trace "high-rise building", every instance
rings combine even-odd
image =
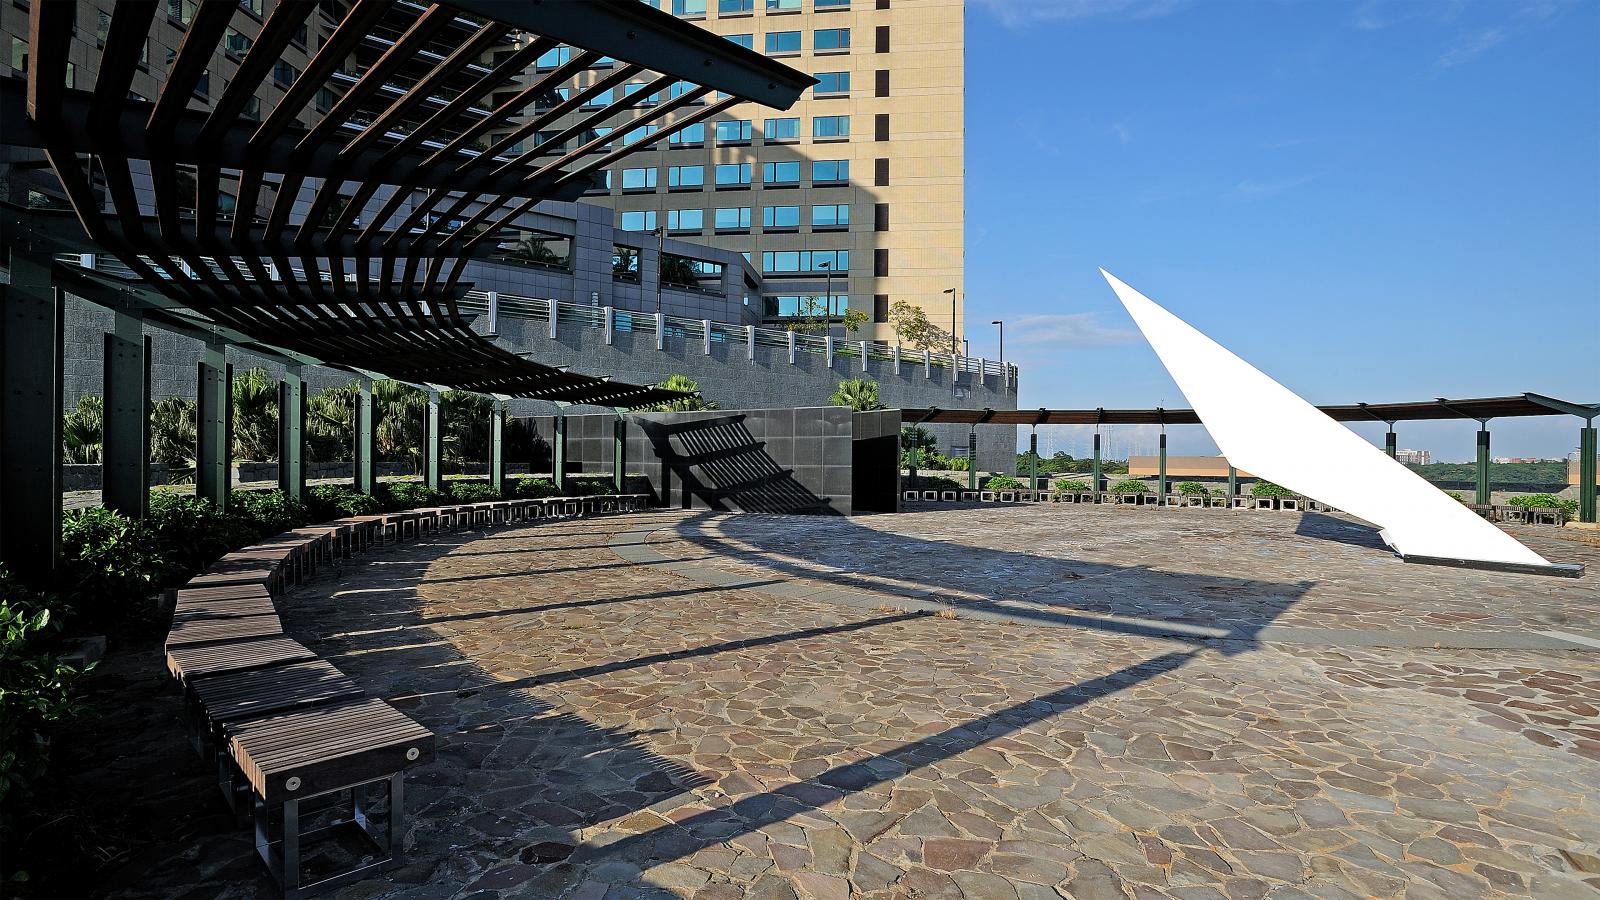
[[[737,104],[706,121],[674,132],[656,149],[632,155],[608,173],[608,183],[583,199],[614,208],[618,227],[632,231],[663,229],[665,236],[742,252],[764,276],[747,300],[768,323],[808,316],[841,322],[847,310],[866,315],[866,323],[850,338],[894,342],[888,311],[899,300],[923,308],[934,325],[954,331],[958,342],[964,331],[964,0],[643,0],[818,78],[818,83],[791,109],[777,113],[752,104]],[[644,74],[619,80],[606,94],[649,88]],[[557,50],[540,61],[547,71],[565,62]],[[586,85],[611,75],[605,68],[590,68]],[[677,97],[678,84],[658,94],[657,103]],[[713,94],[685,108],[690,111],[720,99]],[[658,126],[670,132],[679,112]]]

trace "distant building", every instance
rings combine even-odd
[[[1537,463],[1546,462],[1546,459],[1535,457],[1525,458],[1503,457],[1494,457],[1491,462],[1504,464],[1525,463]],[[1560,460],[1547,460],[1558,462]]]
[[[1432,463],[1431,452],[1426,450],[1401,449],[1396,451],[1395,460],[1407,464],[1428,465]]]
[[[1167,462],[1167,474],[1169,478],[1227,478],[1229,466],[1227,459],[1221,456],[1169,456]],[[1158,476],[1160,470],[1160,456],[1144,456],[1130,455],[1128,459],[1128,475],[1133,478]],[[1255,477],[1241,470],[1236,473],[1240,477]]]

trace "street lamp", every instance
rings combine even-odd
[[[664,258],[664,241],[667,229],[663,222],[654,231],[658,237],[658,248],[656,280],[657,281],[655,311],[658,317],[662,312],[662,292],[663,288],[662,269]]]
[[[831,331],[832,306],[831,285],[831,264],[828,262],[817,263],[817,267],[824,270],[826,276],[825,285],[825,326]]]
[[[1002,367],[1004,367],[1004,331],[1003,326],[1004,324],[1002,320],[994,320],[990,323],[999,327],[999,361]]]
[[[943,291],[943,293],[951,295],[952,300],[951,315],[952,319],[951,338],[951,354],[955,356],[956,350],[957,306],[956,288],[951,288]]]

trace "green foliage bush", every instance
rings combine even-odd
[[[381,501],[376,497],[364,494],[352,487],[344,485],[319,485],[309,488],[307,504],[310,519],[317,522],[350,517],[376,514],[382,510]]]
[[[499,499],[500,495],[487,481],[465,480],[459,480],[448,483],[448,492],[453,499],[459,502],[481,502]]]
[[[231,494],[229,498],[230,512],[260,537],[271,536],[303,525],[311,520],[310,512],[304,503],[287,495],[280,490],[273,489],[262,491],[241,491]]]
[[[1150,489],[1143,481],[1132,479],[1123,479],[1112,484],[1110,488],[1110,492],[1120,494],[1129,494],[1148,493]]]
[[[180,583],[233,548],[247,544],[255,537],[254,530],[239,517],[222,513],[210,502],[191,495],[165,491],[151,492],[148,514],[143,524],[153,537],[166,570],[162,580],[166,587]]]
[[[594,496],[610,494],[614,492],[613,482],[608,478],[576,478],[568,477],[568,496]]]
[[[1189,481],[1177,483],[1176,487],[1179,494],[1187,496],[1209,496],[1209,490],[1203,485],[1197,482]]]
[[[971,463],[970,458],[963,456],[955,457],[943,457],[944,464],[941,468],[947,471],[969,471]]]
[[[1563,509],[1569,513],[1576,513],[1578,506],[1578,500],[1567,500],[1548,493],[1540,493],[1510,498],[1507,504],[1530,508],[1558,508]]]
[[[524,477],[517,480],[513,487],[512,492],[515,497],[522,498],[538,499],[557,496],[557,487],[552,480],[547,478]]]
[[[1252,487],[1250,492],[1253,497],[1292,497],[1296,496],[1295,492],[1264,479],[1256,482]]]
[[[919,476],[919,489],[937,491],[957,491],[965,489],[965,485],[952,478],[944,476]]]
[[[380,485],[381,498],[386,509],[411,509],[437,506],[445,502],[446,496],[421,482],[399,481],[395,482],[385,482]]]
[[[1000,474],[989,477],[985,486],[988,491],[1007,491],[1024,489],[1026,485],[1021,479],[1008,475]]]
[[[50,599],[27,591],[0,570],[0,804],[13,793],[26,794],[32,782],[43,773],[48,757],[50,727],[78,712],[72,689],[83,671],[61,662],[54,645],[59,627],[51,616]]]
[[[138,621],[138,610],[149,608],[137,602],[157,590],[168,570],[155,537],[139,522],[102,507],[89,507],[68,511],[62,518],[62,565],[58,576],[64,600],[85,629],[108,630],[115,626]]]
[[[1089,492],[1091,489],[1088,482],[1080,480],[1059,480],[1052,483],[1052,488],[1054,492],[1063,494],[1070,493]]]

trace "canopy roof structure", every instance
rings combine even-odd
[[[78,3],[35,2],[30,9],[28,78],[0,78],[0,141],[42,150],[90,246],[119,259],[131,277],[76,271],[63,279],[142,299],[155,320],[207,329],[235,343],[312,362],[451,388],[568,403],[632,407],[682,395],[564,371],[519,357],[473,332],[458,308],[466,262],[489,255],[520,218],[542,200],[573,200],[594,183],[594,173],[745,100],[786,109],[816,80],[634,0],[588,0],[582,3],[508,3],[471,0],[426,4],[372,0],[276,4],[209,109],[190,101],[242,6],[232,2],[198,3],[154,101],[129,96],[159,6],[155,0],[124,0],[113,5],[90,91],[65,87]],[[282,92],[261,87],[312,15],[334,20],[330,35]],[[346,74],[346,58],[380,27],[396,37],[362,72]],[[526,71],[526,86],[491,110],[477,106]],[[476,62],[492,47],[508,47],[491,67]],[[514,131],[484,148],[486,133],[514,124]],[[442,43],[456,49],[444,56],[424,49]]]
[[[1588,419],[1600,417],[1600,404],[1582,404],[1559,400],[1533,393],[1514,396],[1458,400],[1440,399],[1418,402],[1319,406],[1320,411],[1339,422],[1379,421],[1389,423],[1404,421],[1462,419],[1483,421],[1500,418],[1567,415]],[[1117,425],[1140,424],[1189,425],[1202,423],[1192,409],[1079,409],[985,410],[931,408],[902,410],[902,421],[911,424],[1082,425]]]

